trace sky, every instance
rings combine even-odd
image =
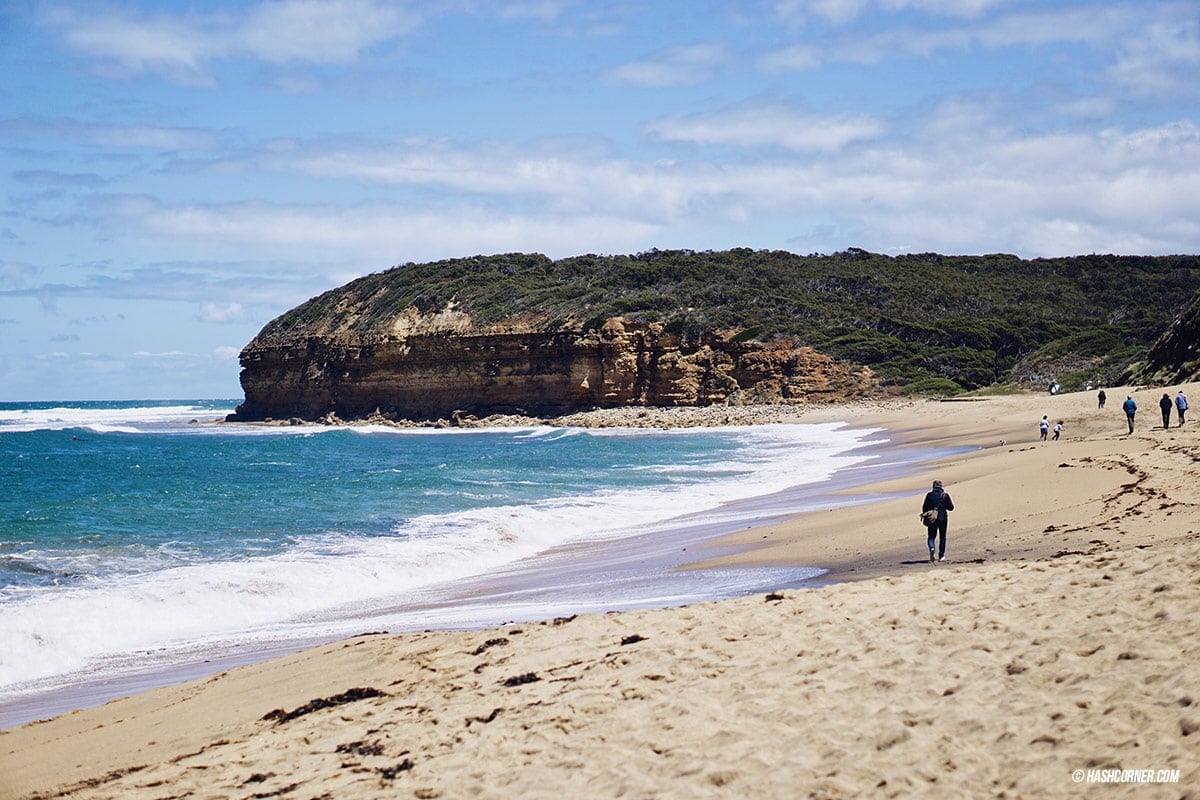
[[[0,401],[240,398],[238,352],[267,322],[300,302],[359,276],[409,262],[508,252],[539,252],[551,257],[741,247],[827,254],[855,247],[881,253],[1014,254],[1025,257],[1110,253],[1152,255],[1200,252],[1200,3],[1000,0],[578,0],[267,0],[263,2],[138,2],[0,0]]]

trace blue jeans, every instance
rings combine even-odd
[[[928,534],[927,545],[930,551],[934,550],[935,544],[935,537],[938,541],[938,558],[944,558],[946,547],[948,519],[941,519],[935,525],[927,527]]]

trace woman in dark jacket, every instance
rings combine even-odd
[[[922,508],[922,513],[929,511],[936,511],[936,517],[931,525],[927,523],[927,544],[929,551],[929,559],[931,563],[935,561],[935,537],[938,544],[936,556],[936,561],[942,561],[945,556],[947,536],[948,517],[947,512],[954,509],[954,505],[949,494],[945,492],[941,480],[934,480],[931,491],[926,494]]]
[[[1168,429],[1170,425],[1170,420],[1171,414],[1174,404],[1168,393],[1164,393],[1159,403],[1163,421],[1163,428]]]

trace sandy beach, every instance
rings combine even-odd
[[[1077,797],[1200,798],[1200,418],[1163,430],[1156,400],[1172,388],[1109,389],[1106,409],[1097,409],[1095,393],[996,396],[955,401],[893,401],[770,412],[792,419],[884,428],[903,446],[959,448],[959,453],[900,478],[847,491],[875,502],[818,511],[723,538],[698,566],[810,564],[829,569],[827,585],[660,610],[588,615],[476,631],[368,634],[0,732],[0,798],[627,798]],[[917,511],[934,477],[953,497],[946,562],[929,563]],[[1139,403],[1136,431],[1128,436],[1120,404],[1128,393]],[[1064,422],[1061,440],[1039,442],[1037,422]],[[1183,387],[1198,403],[1200,383]]]

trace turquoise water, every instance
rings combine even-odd
[[[764,579],[749,571],[664,590],[664,578],[632,579],[609,560],[562,562],[562,553],[614,543],[677,538],[688,514],[719,521],[730,503],[820,481],[867,458],[858,450],[869,433],[831,425],[777,425],[665,431],[543,428],[460,430],[241,426],[217,424],[235,401],[0,404],[0,620],[0,697],[161,662],[182,651],[353,633],[373,624],[466,626],[505,616],[554,614],[563,603],[572,608],[625,607],[754,591]],[[570,574],[573,591],[510,602],[456,602],[455,589],[503,574],[522,574],[523,586]]]

